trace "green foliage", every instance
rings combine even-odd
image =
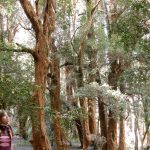
[[[136,44],[140,42],[142,40],[143,36],[149,33],[149,30],[147,24],[146,26],[146,22],[148,19],[150,14],[149,11],[149,2],[147,1],[136,1],[138,2],[133,2],[131,6],[125,11],[119,19],[117,23],[113,24],[112,25],[112,32],[118,35],[119,37],[118,41],[122,43],[123,43],[124,49],[127,51],[131,51],[135,48]]]
[[[80,118],[82,120],[88,114],[84,114],[84,110],[80,107],[70,106],[66,101],[66,88],[65,84],[73,81],[74,89],[72,99],[82,98],[83,101],[87,98],[98,101],[98,97],[103,97],[103,101],[105,105],[105,110],[112,110],[114,113],[116,118],[130,109],[136,116],[142,118],[146,124],[149,122],[150,110],[150,71],[150,45],[149,41],[146,37],[149,33],[149,29],[147,22],[149,19],[149,2],[146,0],[127,0],[129,1],[122,0],[118,0],[114,12],[125,7],[126,9],[115,23],[110,24],[110,28],[111,38],[106,33],[106,12],[97,11],[94,16],[93,25],[90,31],[93,35],[92,39],[87,37],[84,43],[83,70],[83,74],[84,86],[78,89],[77,89],[76,84],[79,65],[78,62],[79,52],[79,48],[85,32],[87,29],[87,21],[92,5],[90,5],[86,12],[77,16],[75,24],[76,29],[73,29],[73,16],[76,11],[70,0],[59,0],[57,4],[56,23],[56,30],[54,37],[58,52],[51,55],[57,55],[57,58],[60,58],[62,65],[66,62],[70,63],[70,76],[65,82],[63,74],[61,79],[62,87],[61,92],[62,108],[61,112],[54,112],[50,106],[50,97],[48,93],[46,96],[46,104],[44,108],[46,115],[46,119],[47,129],[50,139],[54,139],[54,134],[52,122],[54,118],[59,116],[61,119],[61,124],[69,139],[73,137],[72,128],[75,120]],[[23,119],[27,116],[31,116],[36,120],[32,114],[37,113],[37,107],[33,101],[32,95],[33,87],[33,79],[34,75],[33,70],[33,62],[27,55],[10,52],[4,52],[0,51],[0,100],[1,108],[10,109],[10,108],[17,109],[18,113],[18,119]],[[118,84],[118,89],[114,90],[106,84],[109,64],[106,63],[106,54],[109,50],[109,63],[114,59],[121,58],[123,62],[130,62],[131,65],[126,69],[120,78]],[[6,13],[10,20],[13,26],[16,22],[12,19],[13,15],[16,17],[14,8],[15,0],[0,0],[0,6],[6,7]],[[89,74],[96,74],[97,70],[100,71],[100,75],[102,83],[100,86],[99,83],[93,82],[89,84],[88,79]],[[14,45],[6,45],[3,40],[0,43],[0,47],[8,49],[14,48]],[[118,90],[120,84],[125,84],[125,91],[123,94]],[[96,58],[89,60],[91,50],[95,50]],[[91,60],[96,62],[96,66],[93,70],[89,66]],[[128,100],[127,96],[136,97],[133,101]],[[44,1],[40,0],[40,7],[44,6]],[[4,33],[4,38],[6,37],[8,33]],[[105,64],[102,69],[100,67]],[[39,88],[37,85],[35,88]]]
[[[0,52],[1,53],[0,58],[0,73],[1,71],[0,78],[0,101],[2,106],[8,109],[8,108],[15,107],[21,108],[22,111],[31,111],[28,109],[31,109],[29,105],[32,97],[31,95],[32,93],[32,66],[29,65],[29,66],[25,68],[24,64],[19,60],[19,55],[15,54],[11,52]]]

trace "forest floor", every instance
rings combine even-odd
[[[15,137],[13,143],[13,150],[33,150],[32,146],[27,142],[25,141],[20,138]],[[83,150],[79,148],[80,145],[76,143],[73,143],[71,147],[69,147],[69,150]],[[93,150],[92,146],[91,148],[90,146],[88,150]],[[55,150],[55,148],[52,149]]]

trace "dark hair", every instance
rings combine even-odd
[[[0,123],[2,119],[6,114],[6,112],[2,110],[0,112]]]

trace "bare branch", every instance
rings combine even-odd
[[[71,43],[71,45],[75,53],[78,55],[77,50],[76,52],[75,48],[73,44],[73,40],[77,31],[80,27],[78,27],[74,32],[72,37],[70,41]]]
[[[92,8],[91,12],[91,16],[92,18],[95,11],[99,4],[100,4],[101,0],[99,0],[96,5]]]
[[[150,121],[147,125],[146,130],[144,134],[144,136],[142,140],[142,147],[144,142],[144,141],[149,130],[150,126]]]
[[[55,20],[54,22],[55,16],[55,11],[54,4],[55,0],[45,0],[44,4],[45,3],[43,10],[43,18],[44,16],[43,21],[43,30],[44,34],[49,34],[54,31],[55,23],[54,25]]]
[[[61,68],[65,66],[73,66],[73,63],[69,62],[65,62],[65,63],[59,66]]]
[[[18,24],[24,29],[28,31],[32,30],[32,27],[26,27],[20,23]]]

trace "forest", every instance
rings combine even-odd
[[[14,135],[18,135],[30,144],[34,150],[73,150],[72,146],[76,145],[76,149],[90,150],[150,150],[150,0],[0,0],[0,110],[5,110],[8,114],[10,119],[10,123],[13,129]]]

